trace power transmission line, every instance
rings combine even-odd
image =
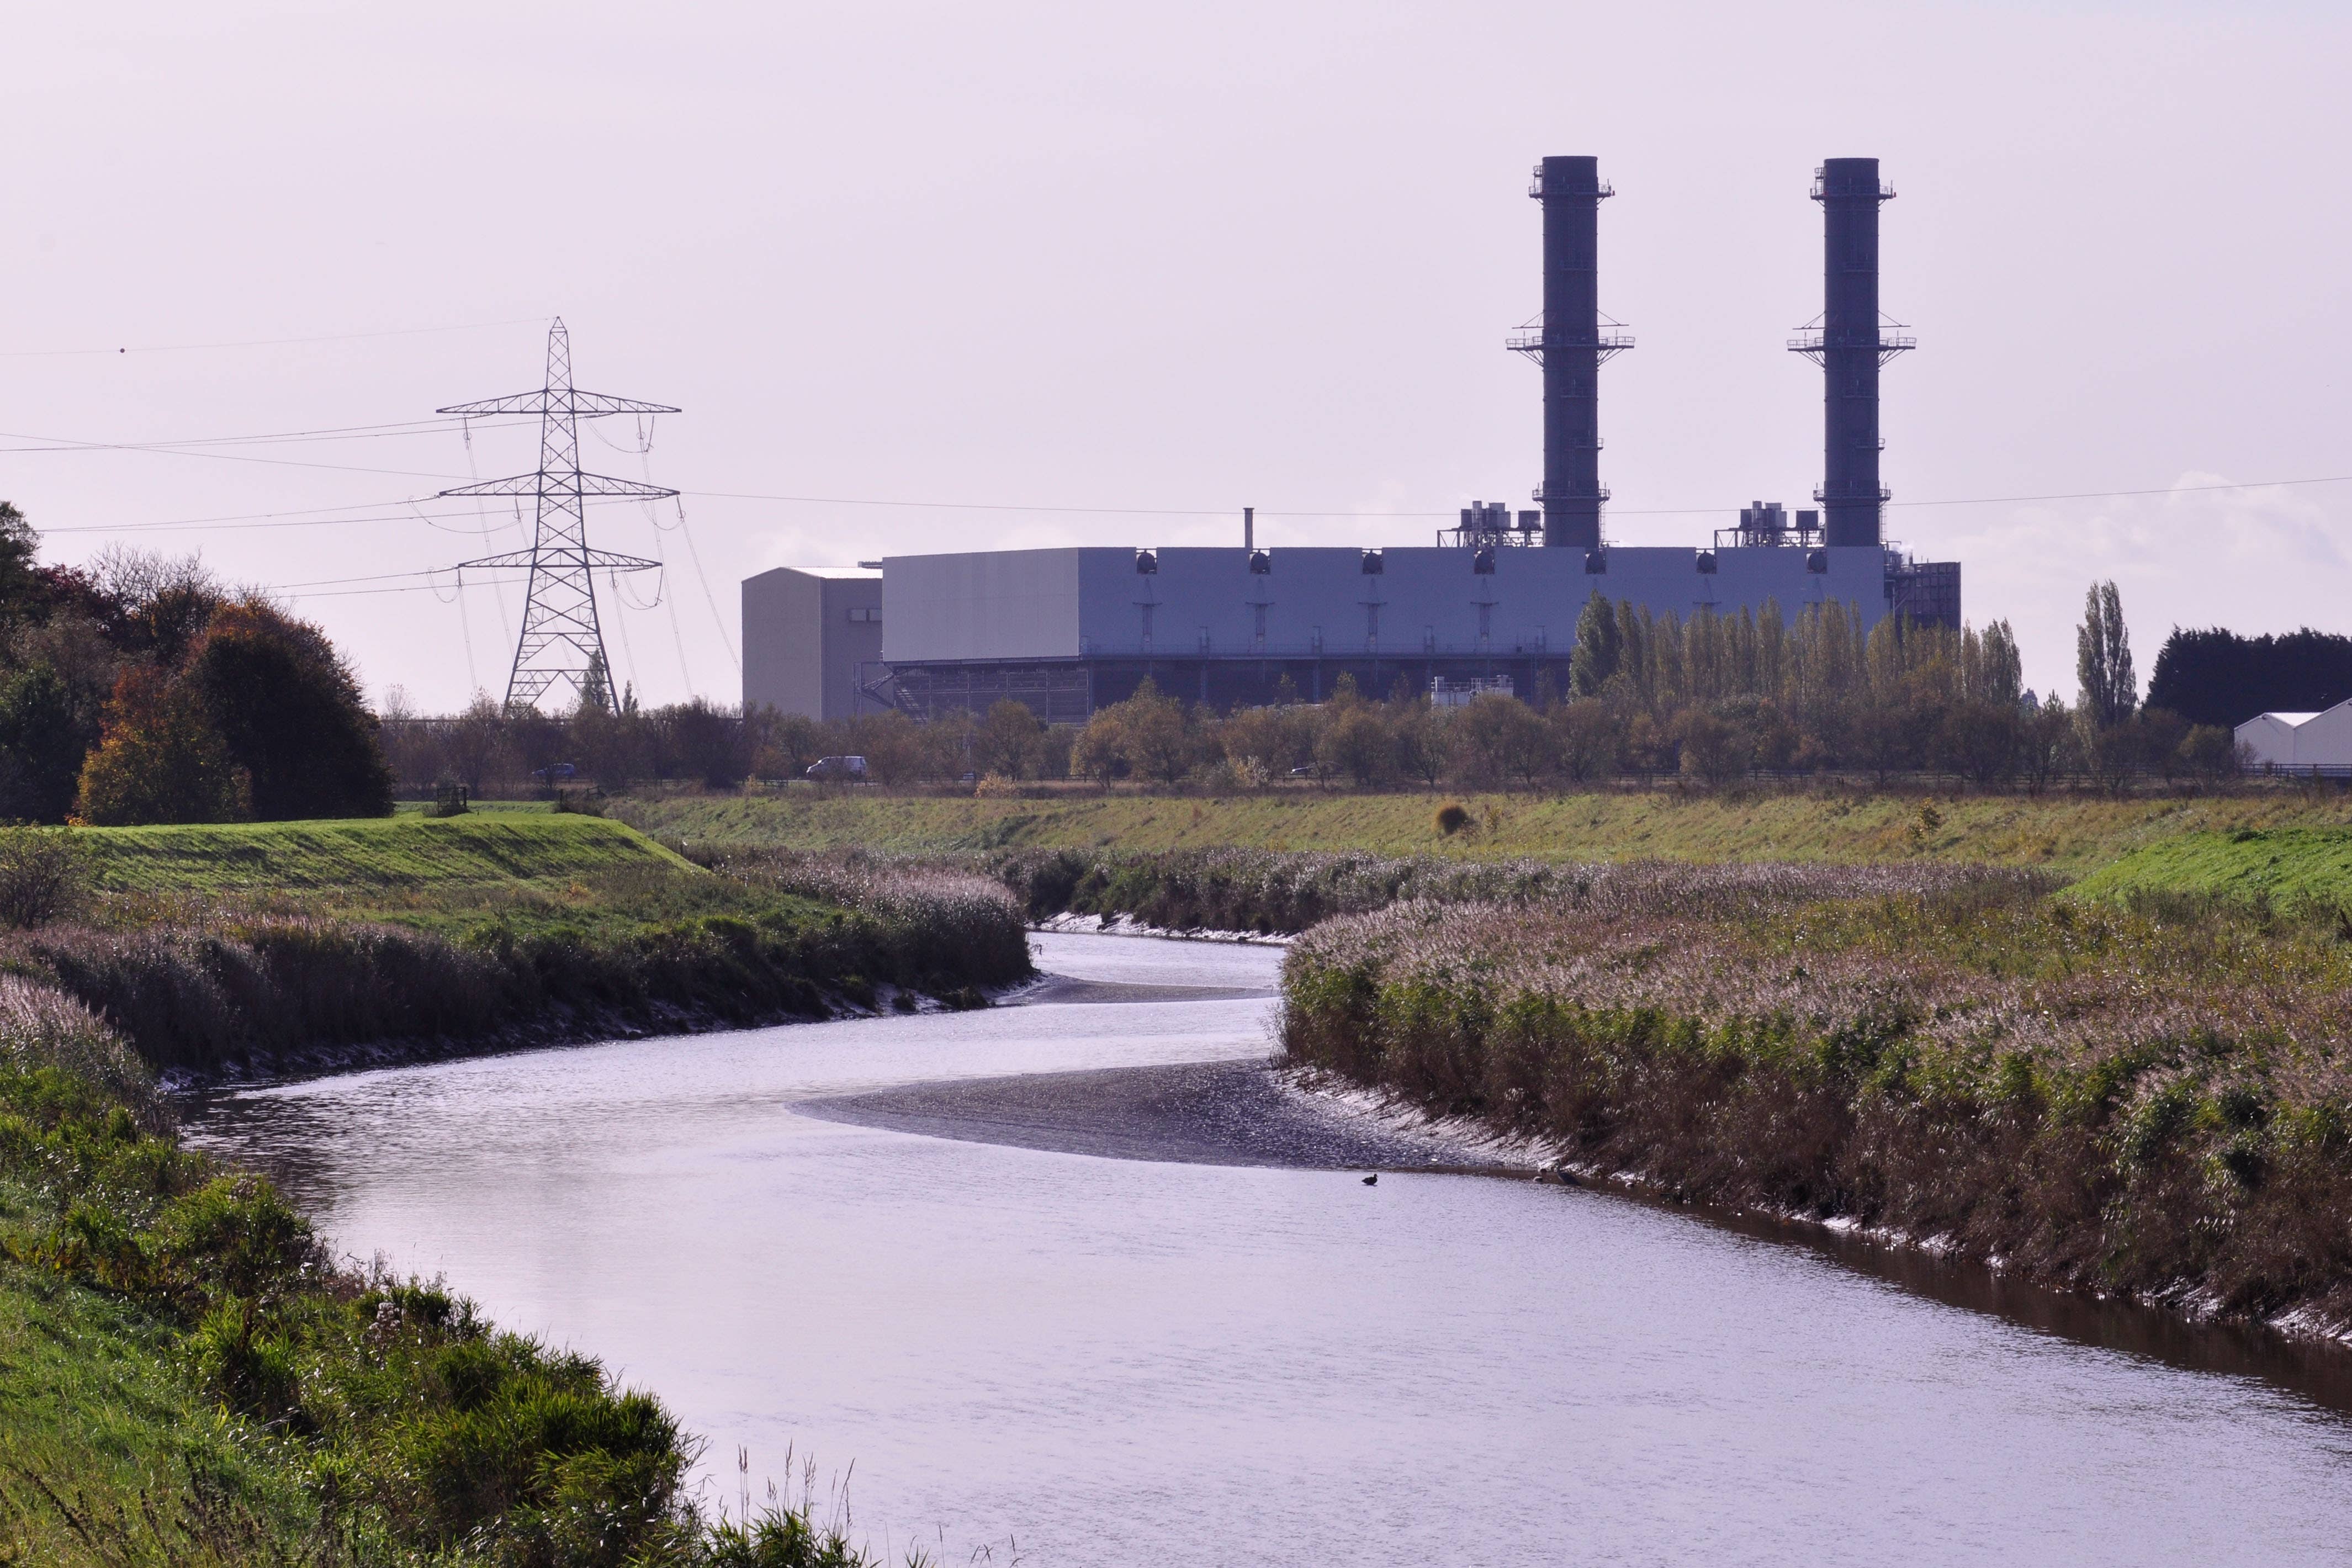
[[[531,496],[537,507],[534,531],[529,549],[460,563],[460,569],[528,568],[529,575],[525,609],[506,698],[508,710],[536,707],[549,691],[566,685],[581,699],[612,706],[612,676],[599,617],[593,573],[653,569],[658,563],[591,549],[586,538],[585,502],[590,496],[665,498],[678,492],[646,483],[586,473],[579,466],[578,419],[614,414],[678,413],[667,405],[574,390],[567,331],[559,317],[549,329],[546,379],[539,391],[445,407],[436,413],[466,416],[534,414],[541,417],[541,462],[535,473],[443,489],[440,497]]]
[[[520,324],[535,324],[545,318],[532,317],[495,321],[417,328],[240,341],[94,348],[0,351],[0,358],[65,357],[187,352],[352,341],[481,330]]]

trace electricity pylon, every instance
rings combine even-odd
[[[540,413],[542,453],[537,472],[439,491],[441,497],[531,496],[537,508],[530,549],[461,563],[459,569],[529,567],[527,602],[505,701],[509,713],[537,707],[549,690],[568,684],[577,698],[613,707],[612,687],[592,573],[656,570],[660,563],[589,548],[583,506],[586,497],[667,498],[677,490],[582,471],[579,465],[577,419],[616,414],[655,415],[681,412],[667,405],[573,390],[567,330],[558,318],[549,332],[546,379],[541,390],[437,409],[442,415],[476,416]]]

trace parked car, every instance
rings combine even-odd
[[[845,780],[864,783],[867,777],[866,759],[861,755],[835,755],[822,757],[805,770],[805,776],[814,780]]]

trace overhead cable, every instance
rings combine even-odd
[[[0,358],[59,357],[190,352],[352,341],[482,330],[525,324],[542,325],[548,318],[531,317],[494,321],[415,328],[265,339],[184,343],[40,350],[0,350]]]

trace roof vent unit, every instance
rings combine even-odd
[[[1521,533],[1531,536],[1540,532],[1543,514],[1539,510],[1522,510],[1517,512],[1518,529]]]
[[[1713,550],[1700,550],[1696,552],[1696,571],[1701,574],[1712,575],[1717,573],[1717,555]]]
[[[1495,574],[1495,554],[1493,546],[1481,546],[1473,552],[1473,574],[1488,575]]]
[[[1809,574],[1820,575],[1827,574],[1829,563],[1826,550],[1815,549],[1808,552],[1806,557],[1806,569]]]
[[[1138,574],[1151,575],[1158,574],[1157,552],[1151,550],[1138,550],[1135,556],[1135,569]]]
[[[1587,574],[1591,575],[1606,574],[1607,567],[1606,550],[1596,549],[1585,552],[1584,568]]]
[[[1252,575],[1269,575],[1271,571],[1270,553],[1265,551],[1252,550],[1248,555],[1248,571]]]
[[[1384,574],[1384,557],[1382,550],[1371,549],[1361,552],[1360,573],[1366,575]]]

